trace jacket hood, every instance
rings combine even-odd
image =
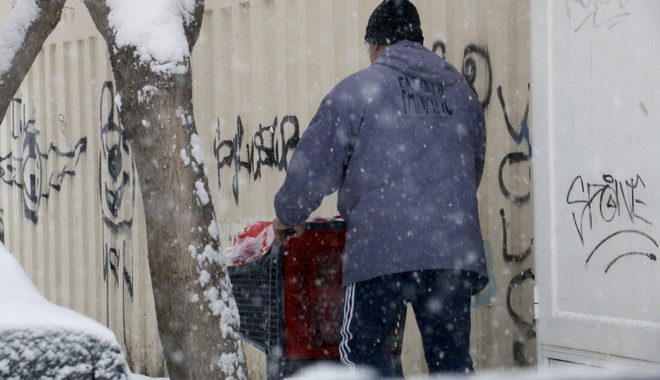
[[[439,56],[418,43],[405,40],[396,43],[387,47],[385,51],[373,64],[378,64],[390,67],[407,75],[431,82],[447,85],[455,84],[463,80],[463,76],[451,65]]]

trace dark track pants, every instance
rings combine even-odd
[[[460,373],[473,372],[472,360],[469,353],[471,292],[471,272],[450,270],[425,270],[388,275],[365,281],[352,284],[344,287],[344,310],[340,349],[341,359],[343,363],[353,368],[357,366],[368,366],[379,371],[382,377],[401,377],[391,353],[392,335],[396,328],[399,318],[405,315],[407,303],[411,303],[422,338],[424,352],[430,373],[449,372],[456,372]]]

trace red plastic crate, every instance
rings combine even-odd
[[[309,227],[300,238],[290,238],[283,260],[285,327],[285,357],[289,360],[303,360],[312,359],[319,360],[339,358],[340,331],[342,326],[342,264],[346,232],[345,225],[341,223],[320,223]]]

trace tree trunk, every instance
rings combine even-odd
[[[60,20],[64,4],[66,0],[36,0],[35,2],[39,10],[37,18],[29,25],[14,25],[17,27],[23,27],[27,28],[23,42],[19,47],[11,61],[9,69],[4,72],[0,72],[0,123],[4,118],[5,114],[13,98],[43,46],[44,42],[54,29]],[[9,27],[8,21],[12,17],[10,13],[9,19],[5,22],[5,27]]]
[[[187,73],[169,75],[154,73],[149,66],[139,62],[134,47],[117,47],[114,41],[114,32],[108,26],[108,8],[103,1],[87,0],[86,4],[99,30],[108,43],[112,67],[121,101],[120,118],[133,149],[145,210],[149,262],[153,286],[159,332],[169,375],[173,379],[246,378],[244,358],[238,328],[238,316],[224,264],[220,254],[213,204],[208,195],[208,183],[198,145],[192,102],[192,75],[189,61],[178,63],[187,67]],[[203,2],[199,1],[195,13],[196,21],[185,25],[191,51],[199,32],[203,11]]]

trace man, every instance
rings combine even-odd
[[[343,270],[344,316],[340,349],[342,361],[349,366],[366,365],[377,369],[383,377],[399,376],[385,346],[390,339],[398,318],[405,311],[406,303],[412,304],[421,335],[429,372],[473,372],[469,349],[471,296],[486,286],[487,276],[476,194],[483,172],[486,141],[483,110],[475,94],[456,69],[422,45],[423,37],[417,10],[408,0],[384,0],[369,18],[365,37],[372,65],[342,80],[324,99],[292,156],[284,184],[275,196],[276,218],[273,223],[278,241],[285,244],[284,230],[302,224],[326,196],[338,190],[338,209],[348,227]]]

